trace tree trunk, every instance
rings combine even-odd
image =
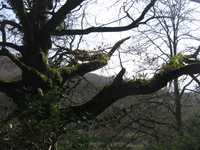
[[[175,113],[176,123],[178,135],[182,135],[182,128],[181,130],[182,125],[182,121],[181,108],[181,97],[179,91],[178,82],[178,78],[177,78],[175,79],[174,80],[174,89],[175,103]]]

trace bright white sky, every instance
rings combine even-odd
[[[90,26],[97,26],[108,23],[121,17],[125,16],[125,14],[121,10],[119,14],[119,8],[123,5],[124,1],[119,1],[115,4],[116,0],[109,0],[111,1],[103,0],[98,0],[92,5],[90,5],[90,3],[86,6],[86,10],[85,12],[87,16],[86,19],[87,23],[84,28],[86,28]],[[136,38],[134,36],[136,32],[134,30],[130,30],[128,31],[115,33],[92,33],[88,35],[84,36],[86,41],[90,41],[88,43],[84,43],[80,46],[84,49],[91,49],[91,50],[100,46],[102,46],[106,48],[112,46],[118,41],[131,35],[131,39],[127,40],[124,44],[122,44],[120,48],[120,52],[126,52],[134,48],[135,45],[139,43],[135,43],[134,39]],[[141,60],[142,58],[137,55],[137,51],[132,50],[131,55],[129,54],[121,54],[121,56],[124,62],[123,65],[126,68],[127,72],[127,76],[130,77],[133,75],[138,71],[143,68],[148,66],[141,63],[145,60]],[[107,66],[97,71],[95,71],[95,73],[99,73],[104,75],[109,76],[117,74],[120,70],[121,69],[118,54],[120,53],[117,51],[113,54],[116,55],[112,57]],[[136,15],[132,18],[137,18],[141,13],[137,12],[139,11],[141,12],[146,5],[140,5],[141,8],[137,7],[138,10],[134,9],[132,10],[130,14]],[[131,21],[127,19],[124,19],[123,21],[116,23],[109,24],[109,26],[113,26],[126,25]],[[197,47],[200,43],[194,43],[193,41],[192,45]],[[191,7],[193,7],[193,5],[198,5],[197,3],[193,2],[191,2]],[[9,16],[9,12],[4,12],[8,14]],[[109,6],[106,9],[105,6]],[[96,15],[98,16],[94,16],[94,14]],[[149,72],[148,70],[145,71]],[[2,0],[0,0],[1,3]]]
[[[136,32],[134,30],[138,30],[136,29],[133,30],[131,30],[125,32],[115,33],[97,33],[91,34],[85,39],[93,40],[92,43],[96,43],[98,44],[102,42],[109,44],[111,46],[113,45],[119,40],[132,35],[132,39],[130,39],[123,44],[120,51],[129,51],[130,48],[127,47],[137,46],[134,40],[135,38],[134,36]],[[147,69],[143,72],[150,72],[150,66],[149,68],[147,64],[140,64],[145,60],[141,60],[142,58],[137,55],[132,55],[137,53],[136,51],[132,51],[130,55],[129,54],[125,54],[121,55],[124,61],[123,66],[126,68],[127,72],[126,77],[130,77],[136,73],[136,72],[145,67]],[[104,75],[109,76],[115,74],[117,74],[120,70],[121,69],[118,57],[118,52],[114,52],[116,56],[111,58],[108,65],[102,69],[94,72],[96,73],[100,73]],[[100,10],[103,8],[99,7],[97,10],[96,7],[95,8],[94,13],[97,11],[97,12],[101,12],[100,16],[101,15],[105,17],[96,19],[101,23],[104,21],[108,23],[111,15],[112,17],[112,14],[119,14],[118,11],[119,10],[116,5],[115,7],[111,7],[108,12],[103,11]],[[185,45],[196,46],[197,48],[200,43],[200,42],[195,41],[183,40],[182,44]],[[192,8],[198,4],[194,2],[191,2],[190,7]],[[194,34],[199,35],[196,37],[200,37],[200,33],[195,31],[194,30]],[[123,24],[124,23],[128,24],[130,20],[124,20]],[[145,28],[145,24],[144,26],[138,28],[140,29]],[[102,11],[106,14],[104,15],[103,15]],[[123,13],[121,13],[121,18],[123,15]],[[143,58],[145,54],[141,55]],[[140,16],[140,13],[136,14]],[[198,19],[198,14],[196,14],[196,15]],[[112,19],[116,17],[117,18],[115,15]],[[93,14],[92,10],[90,12]],[[117,25],[116,23],[112,25]],[[89,10],[91,10],[90,7]],[[143,10],[142,7],[141,10]],[[112,2],[111,5],[113,4]],[[195,25],[194,26],[196,29]]]

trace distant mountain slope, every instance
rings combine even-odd
[[[97,94],[100,89],[105,85],[109,84],[113,79],[112,77],[108,77],[99,75],[97,74],[89,73],[85,75],[79,85],[74,90],[74,92],[72,92],[70,98],[71,96],[72,100],[77,100],[81,102],[84,102],[90,99],[91,98],[96,94]]]

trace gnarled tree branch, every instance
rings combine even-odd
[[[23,69],[27,69],[27,66],[20,60],[19,59],[19,58],[14,55],[13,54],[9,52],[10,51],[5,48],[4,48],[0,50],[0,55],[6,56],[10,58],[17,66],[23,70]]]
[[[89,62],[75,65],[76,66],[68,67],[59,68],[57,69],[61,72],[63,79],[63,84],[65,83],[67,79],[76,75],[82,76],[86,73],[96,70],[105,66],[110,59],[113,54],[121,44],[122,44],[131,37],[128,37],[118,41],[111,49],[108,54],[106,53],[102,53],[91,56],[91,60],[88,59]]]
[[[76,106],[72,106],[70,107],[73,111],[79,115],[81,113],[90,113],[96,116],[100,114],[102,112],[108,107],[115,102],[120,99],[127,96],[132,95],[150,94],[155,92],[159,90],[167,85],[167,83],[176,78],[186,74],[195,74],[200,73],[200,63],[196,63],[194,64],[188,65],[177,69],[166,72],[163,71],[156,75],[150,79],[146,80],[134,80],[126,81],[122,83],[121,81],[122,79],[121,77],[117,79],[117,77],[114,81],[110,86],[105,87],[95,96],[89,101],[81,105]],[[123,74],[123,68],[122,71],[118,75]],[[116,83],[118,79],[120,84],[117,84]]]

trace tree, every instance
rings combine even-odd
[[[199,41],[198,37],[195,37],[194,32],[199,32],[198,27],[195,28],[195,20],[192,14],[195,12],[195,8],[189,7],[190,2],[182,0],[174,1],[165,1],[161,1],[154,6],[152,12],[157,17],[151,23],[151,21],[146,24],[146,29],[138,32],[142,35],[137,37],[144,40],[137,46],[144,49],[155,49],[160,51],[160,53],[153,52],[154,56],[150,54],[145,54],[149,57],[148,61],[154,60],[154,62],[160,62],[160,64],[164,64],[163,67],[165,70],[169,66],[165,64],[167,60],[174,59],[179,59],[178,57],[185,53],[186,55],[190,51],[194,51],[190,44],[187,40],[191,40],[192,42]],[[172,84],[169,84],[169,89],[167,90],[171,93],[171,98],[175,100],[175,103],[173,104],[170,103],[173,107],[172,113],[176,119],[176,128],[179,134],[183,134],[181,130],[183,124],[182,111],[182,104],[184,100],[183,97],[187,90],[187,88],[196,82],[197,86],[199,85],[198,76],[191,75],[187,76],[187,75],[181,78],[177,78],[173,80]],[[153,69],[153,62],[151,66]],[[160,9],[164,7],[166,9]]]
[[[82,76],[87,73],[101,68],[107,64],[113,54],[119,47],[123,43],[131,37],[128,37],[120,40],[107,52],[101,51],[91,54],[89,50],[81,50],[72,46],[72,42],[69,42],[69,47],[66,47],[68,39],[76,40],[74,35],[84,35],[96,32],[115,32],[124,31],[135,28],[155,17],[146,18],[145,15],[154,5],[157,0],[151,0],[136,19],[132,19],[127,11],[125,11],[130,23],[122,26],[99,26],[95,27],[86,25],[83,23],[85,13],[82,8],[92,3],[82,0],[73,1],[73,0],[64,1],[52,0],[21,0],[17,1],[13,0],[9,0],[6,2],[2,2],[1,10],[8,10],[15,14],[15,18],[9,18],[1,13],[1,33],[2,39],[0,43],[1,48],[0,55],[9,57],[22,71],[22,79],[14,82],[0,79],[0,90],[10,97],[16,105],[16,110],[5,121],[10,121],[14,114],[19,114],[25,110],[28,112],[32,109],[29,104],[33,101],[38,102],[36,106],[39,108],[40,103],[45,110],[37,117],[35,112],[31,112],[38,122],[53,117],[49,115],[49,110],[53,104],[57,103],[63,95],[61,94],[55,99],[47,95],[56,88],[66,88],[66,83],[76,76]],[[62,122],[59,126],[59,131],[56,137],[61,135],[64,127],[67,123],[76,121],[85,118],[90,119],[96,117],[112,104],[121,98],[131,95],[149,94],[157,91],[166,86],[168,82],[176,78],[185,74],[196,74],[200,72],[200,63],[195,60],[200,50],[200,46],[195,53],[187,56],[183,55],[180,61],[186,63],[190,60],[190,63],[183,65],[178,65],[174,67],[174,65],[169,65],[169,69],[165,69],[155,74],[152,78],[147,80],[143,79],[124,81],[123,76],[126,71],[123,67],[114,80],[109,86],[105,86],[99,93],[85,103],[78,105],[71,105],[67,107],[58,108],[59,111],[51,113],[57,115]],[[52,49],[56,51],[54,57],[49,55]],[[81,26],[76,25],[71,18],[80,22]],[[81,41],[81,37],[76,44],[79,45]],[[80,118],[73,117],[72,113]],[[137,5],[133,1],[131,5]],[[124,21],[120,17],[118,21]],[[31,113],[26,113],[27,117]],[[170,63],[174,63],[173,59]],[[22,118],[17,118],[23,120],[23,115]],[[52,145],[55,145],[55,140]]]

